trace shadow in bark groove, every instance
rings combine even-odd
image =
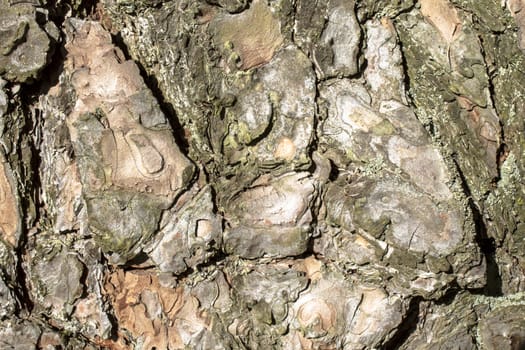
[[[130,260],[126,262],[127,263],[122,266],[124,270],[124,271],[135,270],[144,270],[149,269],[154,267],[154,264],[152,263],[145,266],[141,266],[148,262],[149,257],[146,253],[142,252]]]
[[[487,270],[486,274],[487,280],[486,286],[479,291],[481,294],[489,296],[502,296],[502,280],[496,260],[496,246],[494,238],[488,236],[487,232],[487,228],[483,219],[482,212],[472,198],[472,195],[466,179],[458,163],[454,160],[455,165],[461,180],[461,184],[465,194],[467,196],[469,207],[472,213],[476,232],[476,242],[480,248],[485,257],[487,265]]]
[[[24,86],[20,92],[21,112],[24,118],[24,123],[20,133],[22,135],[31,135],[34,137],[28,137],[26,146],[20,139],[16,147],[17,158],[20,163],[20,176],[22,183],[20,184],[23,188],[19,190],[22,221],[24,223],[16,251],[17,258],[16,273],[15,277],[17,286],[14,290],[24,309],[31,313],[34,307],[34,303],[30,296],[28,283],[29,279],[23,267],[24,257],[28,256],[28,242],[29,228],[35,225],[40,220],[42,207],[40,197],[40,191],[42,184],[39,171],[41,164],[39,149],[38,139],[35,135],[35,131],[39,128],[40,117],[38,109],[32,109],[37,102],[37,98],[40,86],[32,85],[34,86]],[[24,156],[24,148],[29,148],[30,159]]]
[[[173,131],[176,142],[186,156],[191,159],[188,154],[189,152],[189,144],[186,138],[184,130],[177,117],[177,113],[171,103],[167,102],[161,89],[160,90],[158,79],[153,75],[148,74],[141,62],[132,59],[128,49],[121,34],[117,33],[118,34],[112,34],[112,38],[113,44],[121,50],[127,60],[131,60],[136,64],[145,83],[152,93],[169,123]]]
[[[420,304],[423,299],[420,297],[414,297],[410,302],[408,311],[405,318],[392,338],[383,345],[381,349],[387,350],[391,350],[398,349],[404,344],[411,334],[415,331],[420,320]]]
[[[408,101],[410,107],[414,108],[414,110],[417,110],[413,107],[415,107],[411,102],[410,90],[412,85],[410,80],[409,69],[407,61],[405,57],[405,50],[403,41],[400,38],[398,33],[397,37],[398,37],[397,43],[399,47],[401,55],[401,64],[403,71],[404,77],[403,81],[403,85],[405,90],[405,95]],[[433,136],[433,131],[427,130],[432,133],[430,134]],[[423,122],[422,125],[426,127],[426,126]],[[417,113],[415,113],[415,114],[417,118]],[[418,120],[420,120],[419,117]]]
[[[63,45],[63,32],[58,42],[51,41],[52,49],[48,54],[46,67],[40,73],[40,78],[29,84],[22,84],[20,92],[20,111],[24,118],[23,128],[19,131],[21,135],[32,135],[28,138],[27,146],[19,142],[16,146],[16,156],[20,164],[20,174],[21,180],[30,182],[22,184],[25,191],[19,191],[24,224],[16,252],[17,258],[16,273],[15,280],[18,287],[13,289],[22,307],[20,311],[25,310],[31,313],[34,307],[34,303],[29,294],[28,277],[22,265],[27,254],[29,228],[39,221],[43,213],[39,212],[45,206],[41,206],[40,191],[42,184],[39,171],[41,164],[39,139],[36,130],[40,129],[42,121],[38,107],[38,96],[47,94],[50,88],[58,83],[60,74],[62,73],[65,56]],[[55,24],[57,28],[61,28],[65,18],[58,7],[48,5],[49,19]],[[26,157],[24,148],[29,148],[30,158]]]

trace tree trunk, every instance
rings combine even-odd
[[[525,166],[525,55],[525,0],[463,0],[377,1],[363,0],[178,0],[26,1],[0,0],[0,286],[0,349],[521,349],[525,347]]]

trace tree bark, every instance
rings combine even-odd
[[[524,0],[438,0],[402,1],[336,0],[62,1],[24,2],[0,0],[0,304],[0,349],[522,349],[525,345],[525,193],[523,189],[525,146]]]

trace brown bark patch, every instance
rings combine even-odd
[[[0,234],[2,239],[14,246],[16,245],[19,218],[19,214],[16,199],[14,194],[14,190],[8,177],[7,170],[7,164],[0,160]]]
[[[278,48],[282,45],[283,39],[280,30],[280,24],[264,1],[256,0],[248,10],[236,15],[226,15],[219,18],[211,27],[216,27],[218,41],[223,44],[233,44],[233,50],[239,55],[241,61],[240,68],[244,70],[262,65],[269,62]]]
[[[524,33],[525,29],[525,0],[507,0],[506,3],[507,7],[511,14],[514,18],[519,28],[519,46],[521,50],[525,49],[525,37]]]
[[[274,152],[274,156],[279,159],[292,160],[295,156],[296,151],[296,147],[292,140],[290,138],[284,137],[278,143]]]
[[[198,309],[199,302],[193,296],[186,294],[183,287],[171,288],[161,286],[157,276],[147,271],[134,271],[126,272],[122,270],[118,270],[108,276],[105,288],[107,294],[112,303],[119,326],[118,338],[112,345],[114,349],[133,349],[131,345],[127,347],[121,344],[131,344],[140,339],[143,343],[143,349],[183,349],[186,345],[182,334],[190,329],[196,330],[208,327],[208,323]]]
[[[446,0],[421,0],[421,14],[436,28],[447,43],[453,42],[461,30],[461,23],[456,9]]]

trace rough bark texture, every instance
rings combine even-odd
[[[362,0],[174,0],[28,1],[0,0],[0,349],[499,349],[525,349],[525,0],[465,0],[376,1]]]

